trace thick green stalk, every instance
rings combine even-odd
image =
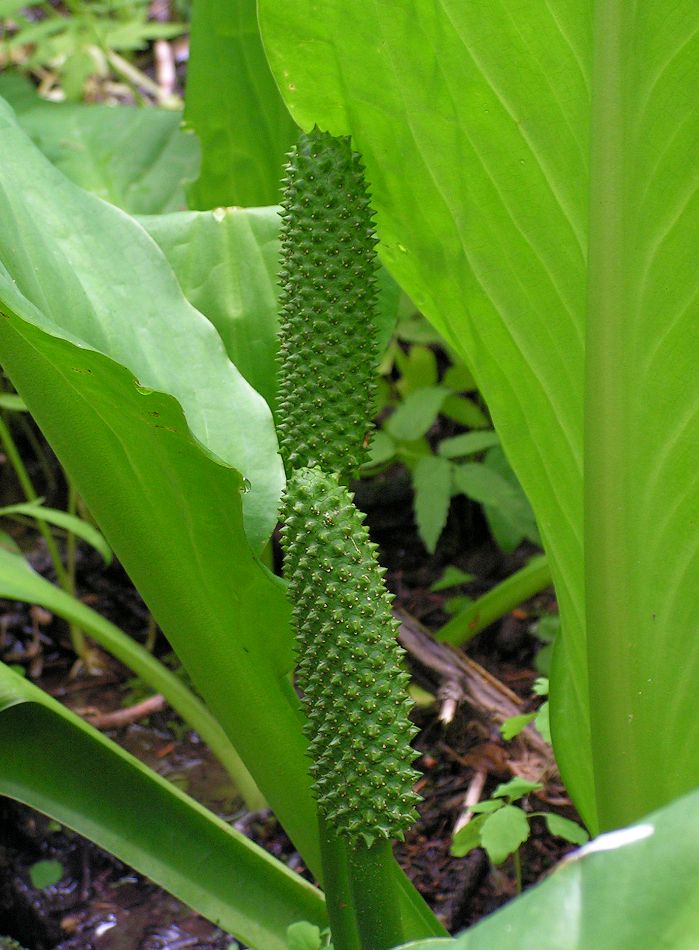
[[[319,814],[319,826],[327,908],[335,950],[389,950],[416,936],[414,922],[406,921],[401,911],[401,893],[390,842],[384,839],[376,841],[369,847],[363,839],[350,840],[337,836],[323,817]]]
[[[334,950],[362,950],[353,891],[351,884],[347,842],[335,834],[331,826],[319,812],[318,822],[326,906],[333,940]]]
[[[350,877],[356,910],[362,950],[386,950],[402,944],[413,935],[404,931],[395,884],[395,876],[391,872],[393,857],[390,841],[377,840],[368,848],[362,839],[348,843]]]
[[[587,643],[593,762],[600,831],[629,823],[648,811],[635,712],[631,668],[634,644],[634,619],[628,608],[635,553],[631,551],[626,460],[629,456],[629,437],[627,363],[628,329],[633,309],[626,278],[629,237],[624,198],[626,170],[624,163],[625,134],[624,97],[625,67],[634,47],[630,28],[635,6],[623,0],[599,0],[595,4],[592,97],[588,303],[586,351],[585,436],[585,572]]]
[[[552,582],[548,559],[544,554],[533,558],[522,568],[470,604],[439,629],[434,635],[436,640],[458,646],[463,646],[481,631],[511,611],[524,601],[550,586]]]

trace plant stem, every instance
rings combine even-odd
[[[520,848],[518,848],[512,854],[515,877],[515,886],[517,895],[522,894],[522,873]]]
[[[22,432],[23,436],[27,441],[41,470],[44,485],[46,489],[45,494],[49,497],[55,494],[57,487],[57,478],[50,464],[45,451],[41,445],[32,426],[29,421],[25,412],[17,412],[15,420]]]
[[[144,89],[156,98],[158,104],[162,107],[170,109],[178,109],[182,107],[182,100],[175,94],[165,94],[158,84],[134,65],[111,49],[103,49],[107,59],[113,69],[134,86]]]
[[[434,634],[436,640],[458,646],[463,646],[478,633],[528,599],[552,584],[547,555],[540,555],[531,559],[527,565],[497,585],[450,620]]]
[[[361,839],[348,847],[350,878],[356,911],[362,950],[386,950],[402,944],[413,935],[404,932],[392,868],[394,860],[390,841],[380,840],[367,847]]]
[[[8,427],[4,420],[0,416],[0,439],[5,453],[17,476],[18,481],[27,501],[37,501],[38,496]],[[61,560],[55,540],[48,525],[40,519],[36,519],[36,526],[44,540],[55,571],[58,582],[64,590],[68,589],[69,579]]]
[[[72,596],[76,597],[76,537],[73,531],[68,530],[66,540],[66,570],[68,586],[63,588]],[[69,622],[69,631],[72,647],[77,656],[86,662],[88,655],[88,651],[83,632],[77,624]],[[77,492],[69,479],[68,484],[68,513],[76,517],[77,510]]]
[[[334,950],[362,950],[353,892],[351,886],[347,843],[337,836],[320,813],[318,819],[325,896],[333,943]]]
[[[144,647],[148,653],[152,654],[154,650],[157,638],[157,624],[153,615],[149,612],[148,617],[148,622]]]
[[[334,950],[387,950],[403,943],[413,934],[407,933],[403,925],[399,896],[396,886],[395,863],[390,841],[380,840],[367,847],[363,839],[351,841],[338,837],[323,817],[318,817],[326,899]]]

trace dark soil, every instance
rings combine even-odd
[[[0,799],[0,932],[14,937],[30,950],[221,950],[239,947],[236,942],[96,846],[19,804]],[[454,933],[491,912],[515,894],[513,867],[492,868],[481,849],[464,858],[450,857],[449,846],[476,760],[489,764],[484,797],[510,776],[507,744],[464,706],[446,729],[438,721],[435,706],[417,709],[414,717],[421,730],[415,742],[421,796],[420,820],[395,850],[398,860],[447,928]],[[527,548],[505,557],[489,539],[479,511],[457,500],[435,557],[430,559],[418,539],[412,522],[410,484],[400,470],[357,487],[358,504],[367,511],[370,528],[389,572],[386,580],[403,608],[432,629],[446,621],[445,595],[429,589],[448,563],[479,577],[467,590],[474,596],[520,566],[532,552]],[[194,735],[169,710],[108,734],[297,870],[304,873],[303,863],[270,813],[245,815],[225,774]],[[37,682],[73,708],[115,709],[129,702],[129,673],[106,657],[102,675],[70,677],[73,660],[64,623],[18,604],[0,601],[0,659],[21,664]],[[528,632],[527,608],[483,633],[469,645],[469,654],[523,697],[529,698],[537,642]],[[142,641],[149,623],[146,609],[118,564],[105,569],[94,554],[81,548],[78,577],[82,599]],[[539,818],[522,852],[523,885],[535,883],[571,846],[549,836]],[[59,883],[43,889],[32,887],[29,870],[37,861],[48,858],[58,859],[65,870]],[[546,790],[531,810],[549,809],[553,801],[567,817],[575,817],[561,789]],[[32,548],[33,565],[51,577],[48,560],[40,544]],[[551,594],[540,596],[538,606],[551,607]],[[169,649],[161,637],[156,648],[162,654]]]

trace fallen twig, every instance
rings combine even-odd
[[[522,713],[522,701],[516,694],[472,659],[450,645],[436,642],[418,620],[399,608],[393,611],[400,623],[398,636],[403,646],[426,671],[438,696],[443,702],[440,718],[447,723],[456,711],[453,703],[466,702],[476,714],[498,729],[506,719]],[[532,725],[527,725],[512,742],[513,758],[517,773],[528,777],[533,771],[548,778],[558,775],[551,748]]]
[[[158,693],[129,707],[108,712],[104,712],[94,707],[86,707],[75,711],[95,727],[99,729],[111,729],[123,727],[146,718],[151,715],[164,709],[167,704],[163,696]]]
[[[471,808],[479,802],[486,782],[487,774],[486,770],[476,770],[469,784],[464,800],[464,806],[457,819],[452,834],[452,838],[463,827],[469,823],[473,815]]]

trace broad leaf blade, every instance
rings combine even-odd
[[[286,949],[286,928],[300,918],[325,925],[324,903],[321,894],[230,827],[39,690],[0,664],[0,792],[37,808],[106,848],[216,923],[259,950]]]
[[[279,217],[275,207],[250,209],[238,208],[217,209],[213,212],[192,212],[144,217],[141,223],[165,254],[187,299],[213,323],[222,339],[228,356],[248,382],[274,407],[276,394],[277,310],[277,273],[279,265]]]
[[[48,102],[39,98],[30,85],[28,90],[12,76],[0,77],[0,95],[5,95],[16,110],[22,127],[52,163],[74,182],[87,190],[133,214],[154,214],[174,211],[186,208],[184,186],[196,176],[199,163],[199,146],[195,137],[181,130],[181,113],[155,108],[134,108]]]
[[[190,207],[204,210],[225,206],[259,206],[276,204],[285,156],[296,136],[296,127],[283,102],[266,60],[258,31],[255,0],[235,0],[223,3],[218,0],[197,0],[193,7],[190,63],[188,69],[185,116],[187,124],[196,131],[202,145],[202,167],[200,177],[189,190]]]
[[[165,254],[187,299],[213,323],[222,339],[228,356],[245,378],[266,400],[274,411],[276,403],[277,375],[278,322],[279,216],[277,207],[245,208],[231,207],[202,212],[182,212],[174,214],[141,217],[140,222]],[[399,289],[384,267],[377,273],[378,291],[377,325],[381,345],[386,346],[394,328],[399,300]]]
[[[249,808],[254,809],[265,805],[260,793],[220,725],[181,679],[140,644],[83,602],[68,594],[33,571],[20,553],[4,547],[4,540],[0,547],[0,597],[39,605],[81,628],[105,650],[120,661],[154,691],[162,694],[166,700],[199,735],[228,771]]]
[[[3,301],[49,332],[62,334],[129,367],[140,389],[169,392],[181,403],[191,431],[207,450],[237,469],[251,484],[244,500],[246,524],[253,549],[261,550],[276,522],[276,507],[284,479],[270,410],[228,360],[220,339],[211,324],[185,301],[167,262],[138,223],[75,187],[45,161],[17,127],[8,109],[2,108],[0,122],[4,159],[0,173],[0,215],[4,223],[0,237],[0,257],[7,271],[0,274]]]
[[[696,685],[699,674],[699,551],[697,462],[699,453],[699,377],[693,368],[699,343],[699,271],[695,265],[699,222],[699,179],[695,160],[699,144],[699,116],[693,91],[699,86],[699,6],[689,0],[664,9],[648,2],[636,8],[608,3],[596,7],[590,226],[585,478],[588,647],[596,788],[604,827],[615,827],[699,785],[699,728]]]

